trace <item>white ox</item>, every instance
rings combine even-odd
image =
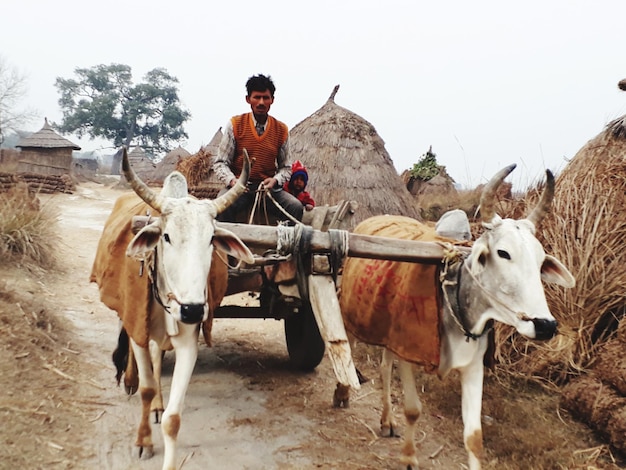
[[[91,280],[98,283],[102,301],[118,312],[124,329],[128,334],[138,369],[142,411],[136,442],[140,456],[153,456],[153,446],[149,416],[152,399],[160,399],[160,369],[161,351],[174,349],[176,357],[168,403],[163,413],[161,426],[164,442],[163,469],[176,469],[176,442],[180,426],[184,399],[197,358],[199,329],[202,322],[207,343],[213,311],[219,305],[226,290],[228,279],[227,269],[223,263],[214,262],[214,246],[226,254],[251,262],[254,256],[238,237],[229,231],[215,227],[215,218],[244,192],[249,172],[249,162],[247,157],[239,181],[229,192],[214,200],[198,200],[188,195],[186,179],[178,172],[174,172],[166,179],[162,192],[157,194],[138,178],[130,166],[124,148],[122,167],[123,173],[135,192],[145,203],[133,196],[134,201],[122,195],[105,225],[94,264]],[[160,214],[159,218],[139,231],[130,242],[132,216],[144,213],[150,208]],[[149,273],[140,277],[139,264],[134,258],[147,259]],[[158,345],[159,350],[155,351],[152,345]],[[128,246],[119,247],[121,241]]]
[[[436,351],[439,357],[438,374],[443,378],[453,369],[460,370],[465,447],[468,453],[470,470],[480,469],[482,449],[481,411],[484,368],[483,361],[488,345],[488,332],[494,320],[511,326],[528,338],[543,340],[551,338],[557,333],[557,323],[547,304],[541,280],[569,287],[575,284],[573,276],[558,260],[547,254],[535,236],[535,228],[548,210],[554,193],[554,176],[547,170],[547,184],[539,204],[527,218],[522,220],[502,219],[494,212],[495,190],[516,166],[511,165],[498,173],[486,186],[481,197],[481,213],[485,232],[473,245],[469,254],[464,260],[452,264],[443,280],[429,276],[438,293],[443,310]],[[404,392],[404,412],[407,425],[400,461],[410,469],[418,466],[414,438],[417,421],[423,407],[418,396],[411,362],[427,364],[400,356],[416,341],[429,341],[429,337],[416,338],[424,327],[416,324],[417,313],[413,307],[428,301],[428,297],[415,292],[422,283],[420,275],[414,279],[397,279],[398,273],[406,273],[408,263],[378,262],[350,257],[345,264],[342,278],[341,307],[347,330],[364,342],[385,347],[381,364],[381,376],[384,395],[381,428],[383,435],[394,436],[396,424],[392,415],[390,389],[393,360],[397,358]],[[400,221],[382,216],[366,220],[357,226],[355,232],[389,237],[389,230],[420,231],[426,227],[412,219],[397,217]],[[335,398],[346,392],[338,387]],[[433,369],[437,370],[437,363],[431,363]]]

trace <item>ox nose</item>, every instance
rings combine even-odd
[[[181,322],[188,324],[193,324],[198,323],[202,320],[204,313],[204,304],[182,304],[180,307]]]
[[[556,334],[557,330],[557,323],[555,320],[543,319],[532,319],[533,323],[535,327],[536,339],[541,340],[547,340],[551,338]]]

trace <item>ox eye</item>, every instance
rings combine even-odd
[[[499,257],[507,260],[510,260],[511,258],[510,254],[506,251],[502,250],[497,250],[497,253]]]
[[[168,243],[171,243],[170,239],[169,234],[165,233],[163,236],[164,240]]]

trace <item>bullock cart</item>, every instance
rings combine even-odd
[[[341,221],[354,209],[354,202],[344,202],[331,208],[316,208],[307,221],[312,225],[278,226],[217,222],[217,226],[233,232],[255,253],[254,263],[229,267],[228,295],[244,292],[257,292],[259,299],[258,306],[221,305],[214,313],[214,318],[251,318],[283,320],[286,343],[290,359],[299,369],[310,370],[317,366],[328,351],[338,383],[356,389],[360,388],[357,372],[353,363],[349,343],[342,319],[337,293],[340,281],[338,276],[345,257],[375,259],[439,265],[445,257],[450,255],[449,246],[435,242],[424,242],[358,234],[328,227],[341,225]],[[148,216],[134,216],[132,225],[135,232],[155,219]],[[455,254],[469,249],[459,246],[454,246]]]

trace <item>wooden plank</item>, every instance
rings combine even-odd
[[[424,242],[358,234],[348,232],[348,245],[347,256],[351,257],[420,263],[425,264],[439,264],[444,256],[444,246],[435,242]],[[278,241],[278,234],[276,226],[270,226],[217,222],[217,225],[229,230],[236,234],[244,243],[250,247],[268,249],[276,249]],[[314,230],[310,245],[311,253],[326,253],[330,251],[331,241],[329,233]],[[133,232],[138,231],[145,223],[148,217],[136,216],[133,220]],[[458,250],[464,253],[469,253],[470,249],[466,247],[458,246]],[[287,226],[288,230],[293,228]]]
[[[360,389],[360,385],[353,360],[337,297],[335,284],[331,276],[325,275],[308,275],[309,298],[318,327],[327,347],[328,356],[332,364],[337,381],[344,386],[349,386],[355,389]]]

